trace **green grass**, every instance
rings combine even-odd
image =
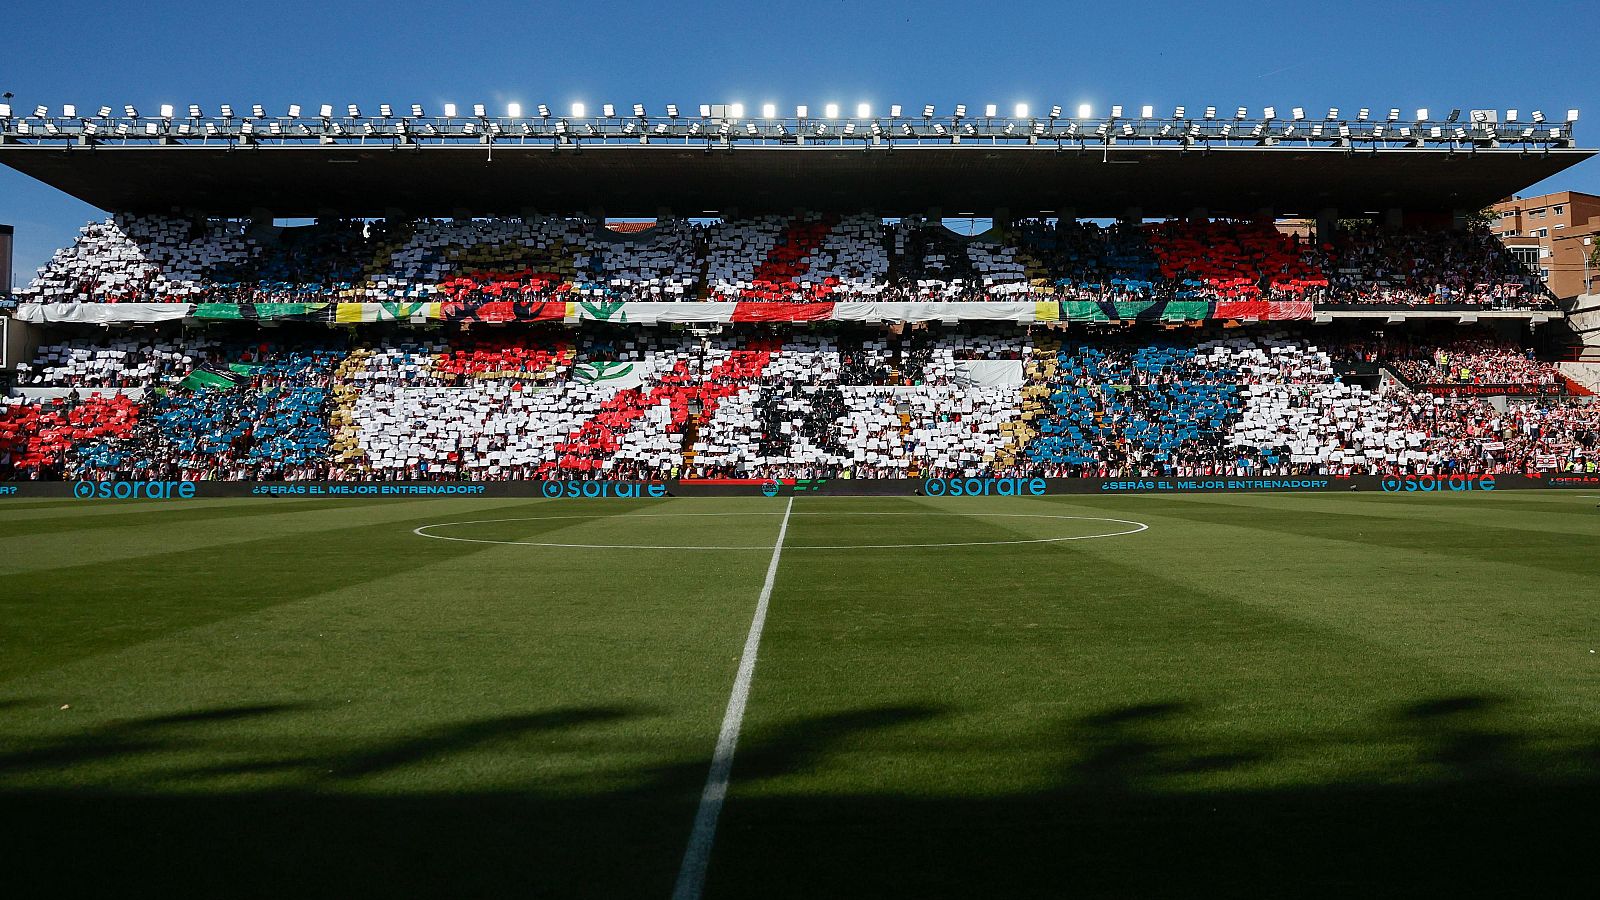
[[[892,897],[1593,895],[1587,864],[1600,805],[1600,606],[1600,512],[1586,495],[1530,492],[1450,496],[1244,495],[950,499],[797,498],[705,892],[708,898]],[[655,501],[269,500],[109,503],[0,501],[0,882],[8,896],[157,893],[179,896],[668,897],[676,874],[786,500],[751,499]],[[811,549],[832,544],[1010,542],[1127,529],[1122,524],[1016,515],[1115,517],[1149,524],[1149,531],[1105,539],[929,548]],[[422,539],[413,527],[454,521],[439,535],[531,543],[743,546],[747,551],[601,550]]]

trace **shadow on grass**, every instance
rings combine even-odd
[[[1600,735],[1565,735],[1553,744],[1494,727],[1511,702],[1483,695],[1422,698],[1356,734],[1285,735],[1269,743],[1235,744],[1204,738],[1199,705],[1183,700],[1115,707],[1039,725],[1040,740],[1062,760],[1047,789],[982,797],[979,789],[910,795],[882,785],[903,784],[889,768],[867,793],[858,767],[841,781],[859,787],[782,791],[770,779],[793,775],[827,784],[836,753],[848,750],[856,767],[896,729],[918,734],[952,710],[918,706],[871,707],[802,718],[744,735],[734,770],[734,787],[712,857],[707,897],[1112,897],[1593,896],[1588,867],[1600,790]],[[260,790],[205,791],[199,781],[117,782],[110,788],[30,787],[16,773],[47,762],[58,769],[205,745],[207,729],[299,711],[295,706],[205,710],[125,722],[0,756],[0,842],[9,897],[152,893],[238,897],[668,897],[705,773],[706,761],[678,756],[588,780],[476,788],[468,754],[486,749],[535,756],[560,742],[575,748],[654,713],[627,707],[574,707],[460,722],[311,759],[270,759],[271,747],[226,769],[304,775]],[[1234,787],[1198,789],[1184,779],[1201,772],[1210,785],[1278,760],[1337,753],[1341,740],[1385,740],[1407,749],[1370,774],[1287,787],[1243,779]],[[379,794],[358,785],[367,776],[453,762],[462,766],[462,792]],[[250,751],[234,731],[214,735],[216,753]]]

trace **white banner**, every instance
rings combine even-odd
[[[981,386],[1009,386],[1024,384],[1023,365],[1022,360],[956,360],[956,378],[966,384]]]
[[[572,366],[569,376],[575,381],[603,389],[609,389],[610,393],[642,386],[652,373],[652,363],[644,361],[618,362],[600,361],[578,363]]]
[[[124,322],[129,323],[146,323],[182,319],[192,312],[193,304],[187,303],[51,303],[47,304],[19,304],[14,317],[21,321],[38,324],[56,322],[103,324]]]

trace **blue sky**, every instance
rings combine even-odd
[[[1600,80],[1589,74],[1600,53],[1600,32],[1586,3],[1488,2],[1195,3],[1191,0],[1137,3],[810,0],[769,4],[722,2],[443,3],[279,0],[269,3],[90,2],[19,0],[0,9],[0,91],[12,91],[18,108],[109,105],[264,104],[280,114],[290,104],[490,104],[647,104],[745,103],[906,105],[1062,104],[1250,107],[1497,108],[1580,110],[1579,144],[1600,145]],[[22,280],[99,211],[0,167],[0,222],[17,226],[17,269]],[[1570,189],[1600,193],[1600,162],[1592,160],[1530,191]]]

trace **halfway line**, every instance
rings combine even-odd
[[[700,900],[720,812],[726,797],[734,754],[751,687],[765,620],[780,560],[794,498],[790,496],[786,507],[764,582],[744,647],[708,775],[672,896],[672,900]]]

